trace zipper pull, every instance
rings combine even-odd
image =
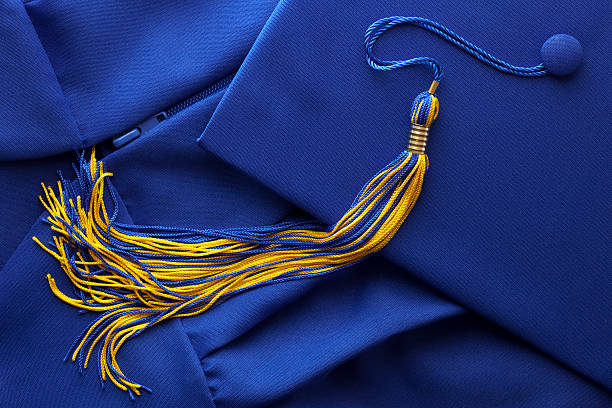
[[[115,148],[120,148],[124,146],[130,142],[134,140],[143,134],[151,130],[161,123],[162,121],[167,120],[168,115],[163,111],[147,119],[140,123],[134,128],[128,131],[113,139],[112,143]]]

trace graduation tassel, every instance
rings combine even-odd
[[[344,215],[332,226],[323,226],[312,220],[290,220],[267,226],[202,230],[125,224],[117,221],[118,204],[114,191],[105,184],[112,175],[96,157],[94,147],[88,160],[82,153],[76,170],[77,181],[69,184],[61,178],[56,190],[43,184],[44,195],[39,198],[49,215],[45,219],[55,234],[52,243],[44,244],[37,238],[33,238],[40,246],[58,261],[75,289],[73,297],[59,289],[53,277],[46,275],[53,294],[63,301],[83,310],[101,312],[75,340],[66,357],[85,369],[96,351],[101,382],[109,379],[118,387],[133,396],[149,389],[125,376],[117,361],[117,353],[124,343],[150,327],[171,318],[191,316],[202,313],[231,296],[260,286],[324,275],[356,263],[383,248],[395,234],[416,203],[429,162],[425,152],[429,128],[438,115],[439,104],[435,94],[441,75],[438,62],[424,57],[400,61],[381,60],[372,54],[373,44],[383,32],[396,24],[411,23],[430,30],[465,49],[483,61],[505,72],[523,76],[540,76],[548,73],[543,65],[528,68],[512,66],[489,55],[437,23],[415,17],[392,17],[376,21],[366,32],[365,44],[368,63],[377,70],[387,70],[418,64],[428,65],[434,70],[434,80],[428,91],[420,93],[413,102],[411,113],[412,128],[407,148],[366,183]]]
[[[110,195],[116,210],[117,204],[111,190],[105,186],[105,180],[113,175],[95,157],[95,148],[88,163],[82,158],[77,174],[78,183],[71,185],[58,182],[58,193],[43,184],[44,194],[40,201],[49,213],[47,220],[55,234],[52,245],[45,245],[34,237],[35,241],[57,260],[77,290],[78,296],[72,297],[60,291],[51,275],[46,275],[52,291],[62,301],[82,309],[103,312],[82,334],[71,350],[70,358],[86,368],[96,345],[100,344],[100,373],[103,380],[108,378],[120,388],[138,394],[141,385],[125,377],[117,363],[116,353],[124,342],[151,326],[173,317],[186,317],[201,313],[227,297],[258,286],[322,275],[351,265],[384,247],[393,236],[414,205],[419,195],[427,166],[426,155],[404,151],[366,184],[344,216],[331,227],[320,226],[313,221],[289,221],[269,226],[203,230],[170,228],[121,224],[114,220],[115,214],[108,214],[105,194]]]

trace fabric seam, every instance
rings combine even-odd
[[[24,0],[23,2],[24,10],[36,34],[36,37],[41,47],[44,52],[44,55],[54,75],[60,91],[63,98],[66,104],[67,110],[70,115],[73,122],[76,128],[81,146],[79,147],[84,148],[84,143],[83,134],[80,125],[77,120],[72,109],[69,99],[67,97],[54,66],[53,65],[50,58],[48,53],[40,37],[37,27],[33,22],[27,8],[25,6],[29,3],[36,1],[34,0]]]
[[[207,375],[206,370],[203,365],[203,362],[198,357],[194,346],[188,334],[187,333],[183,323],[183,319],[179,318],[180,325],[183,333],[190,345],[193,352],[193,354],[196,358],[197,363],[201,370],[202,375],[204,380],[204,385],[211,402],[215,408],[218,406],[214,398],[213,392],[210,388]]]

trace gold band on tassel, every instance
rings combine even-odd
[[[439,81],[433,80],[428,91],[429,94],[434,95],[434,94],[436,91],[439,84]]]
[[[410,139],[408,145],[408,151],[412,153],[421,154],[425,154],[426,147],[429,127],[424,126],[413,123],[410,135]]]

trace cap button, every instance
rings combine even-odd
[[[570,74],[576,71],[582,62],[583,51],[581,45],[577,39],[567,34],[556,34],[549,38],[543,45],[541,49],[541,54],[542,62],[547,71],[553,75],[558,76],[562,76]]]

